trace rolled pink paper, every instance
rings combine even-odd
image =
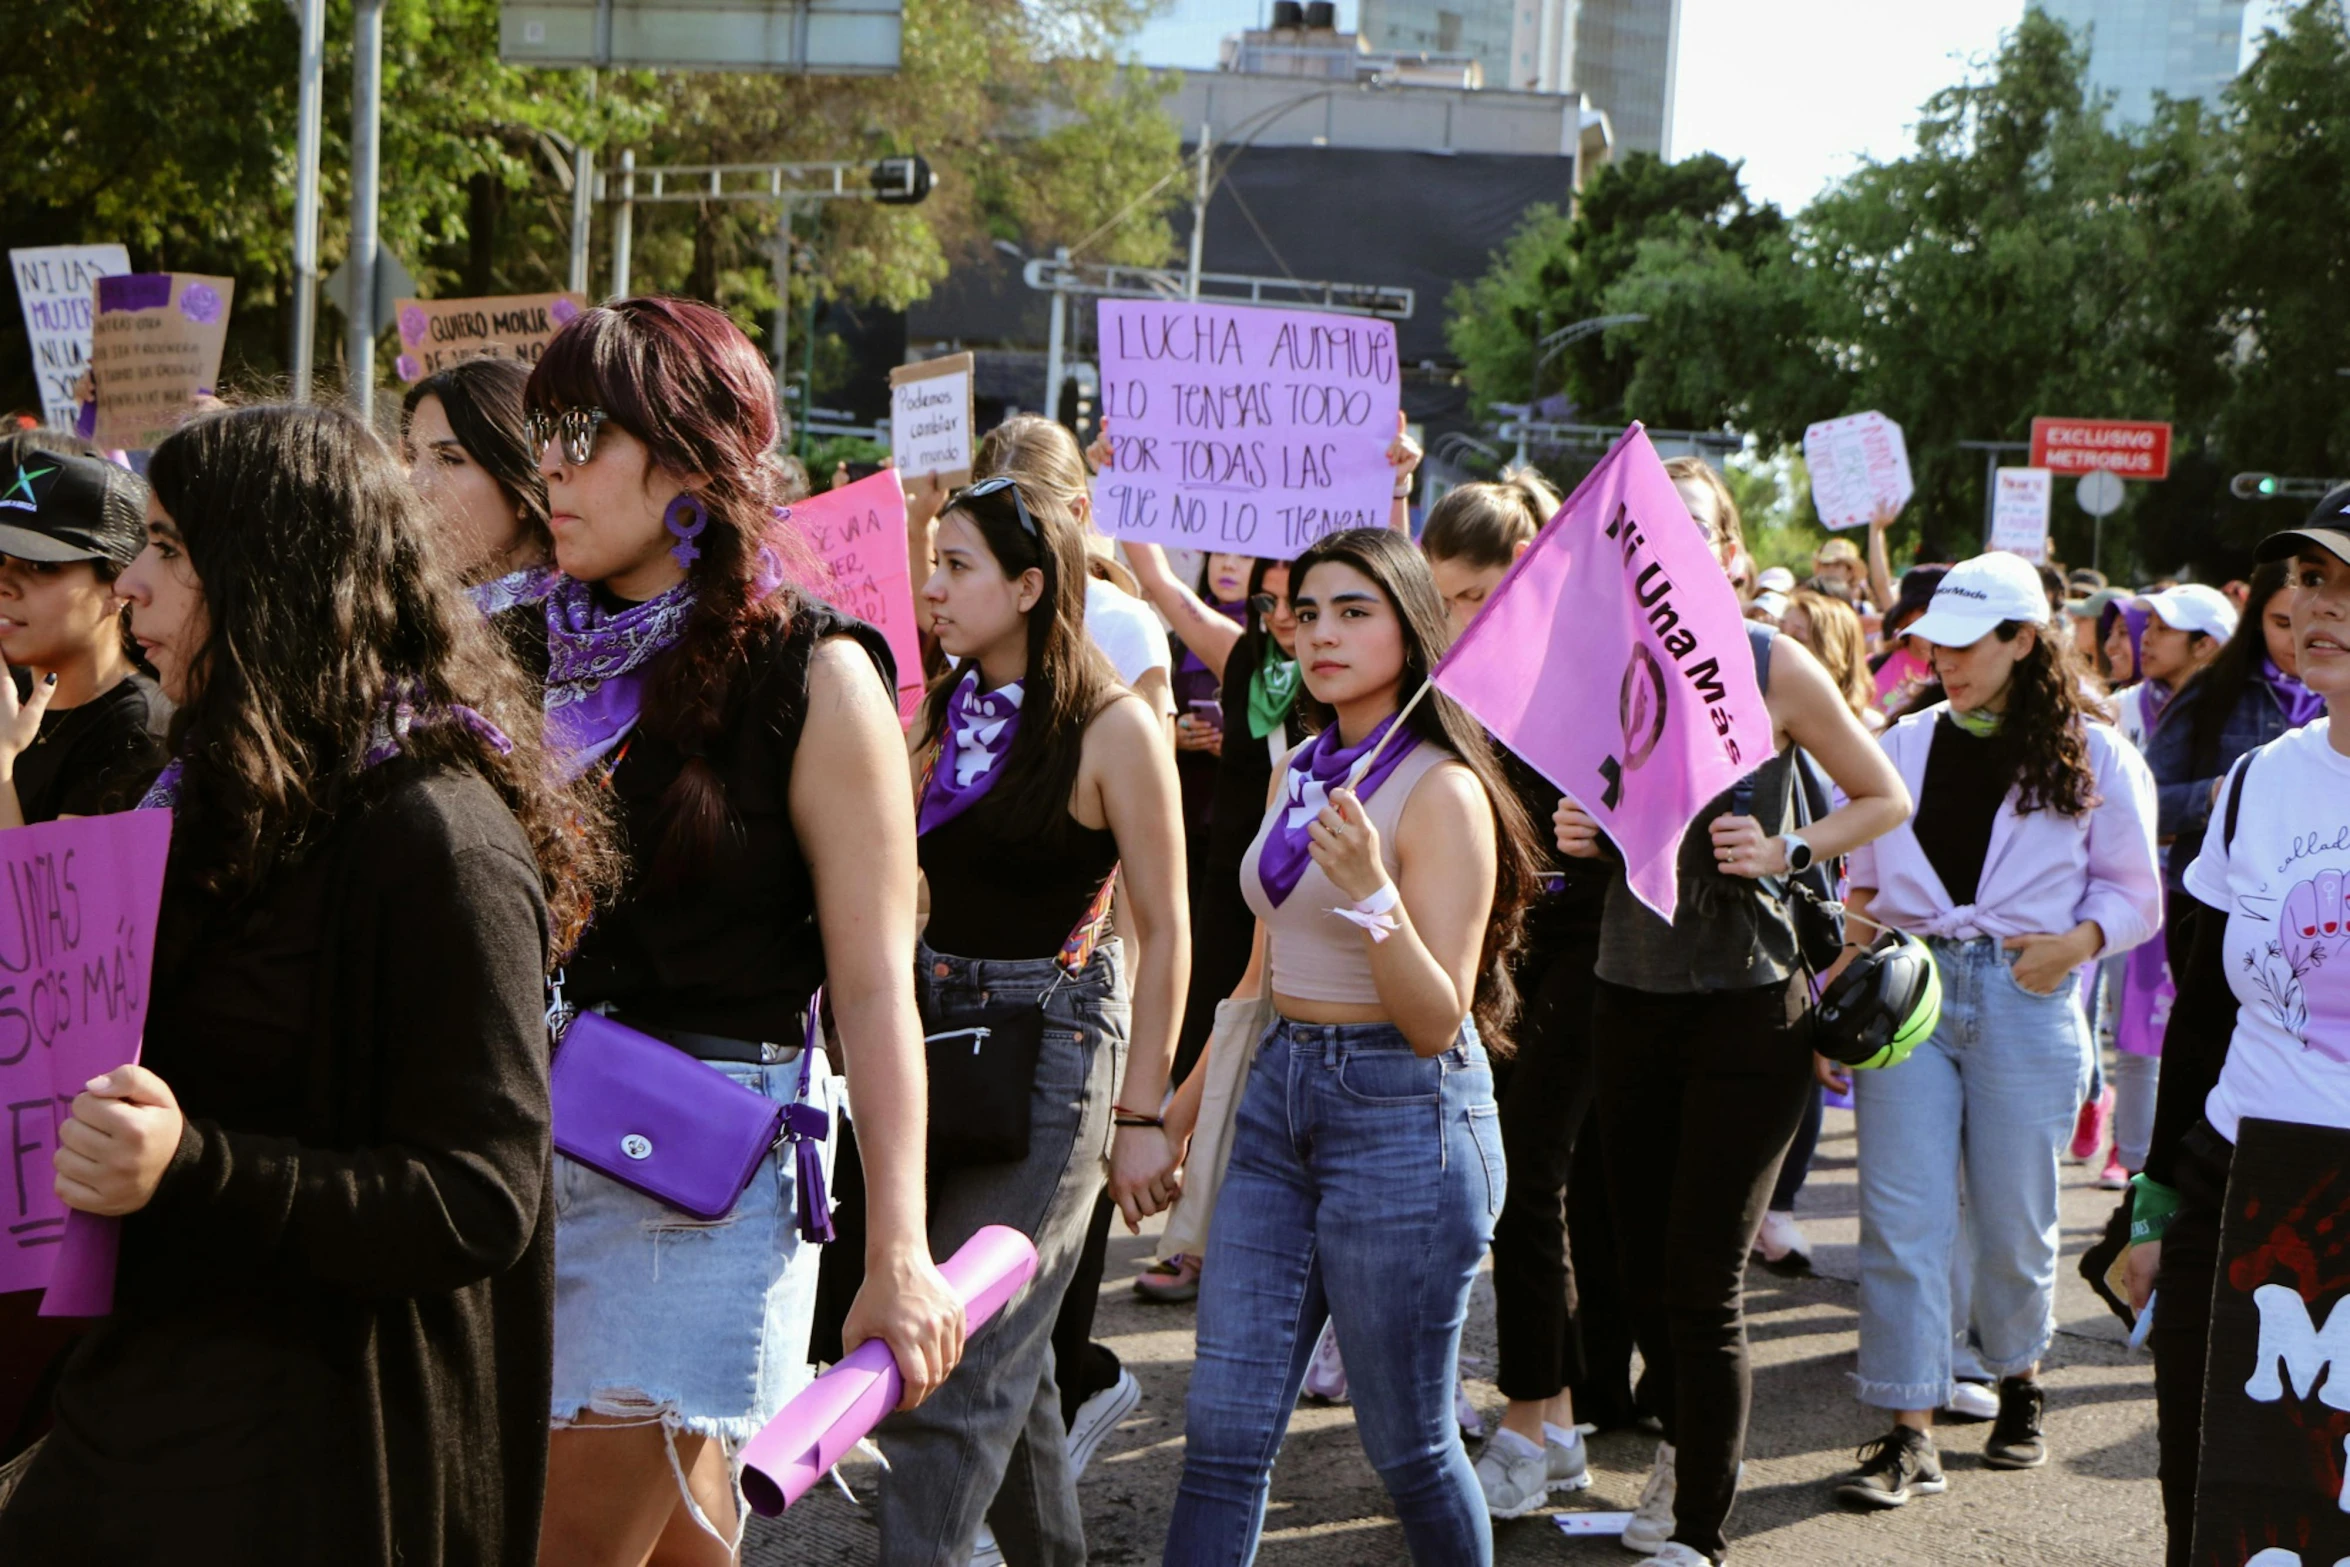
[[[868,1339],[789,1402],[741,1451],[742,1488],[753,1509],[765,1516],[776,1516],[796,1501],[896,1407],[903,1393],[903,1379],[885,1342]],[[974,1334],[1029,1281],[1038,1265],[1031,1239],[1007,1226],[982,1228],[939,1269],[965,1307],[967,1335]]]

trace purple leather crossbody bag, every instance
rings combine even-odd
[[[701,1220],[719,1220],[732,1210],[768,1153],[786,1139],[794,1144],[800,1233],[810,1241],[829,1241],[833,1234],[820,1156],[830,1121],[826,1111],[805,1102],[816,1048],[811,1020],[795,1102],[782,1105],[680,1049],[593,1011],[573,1016],[555,1053],[551,1079],[552,1138],[559,1151],[613,1179]]]

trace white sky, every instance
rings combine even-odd
[[[2021,19],[2024,0],[1684,0],[1671,150],[1676,157],[1707,149],[1745,162],[1749,191],[1792,212],[1866,156],[1884,161],[1908,152],[1918,108],[1932,93],[1988,63],[2002,33]],[[1175,0],[1134,42],[1130,52],[1148,64],[1213,69],[1219,40],[1225,33],[1262,23],[1267,0]],[[2246,31],[2249,40],[2287,0],[2251,0]],[[1354,0],[1340,0],[1339,26],[1354,26]]]

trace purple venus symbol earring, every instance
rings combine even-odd
[[[701,554],[694,542],[708,526],[708,516],[705,507],[691,491],[682,492],[669,503],[664,515],[664,524],[668,532],[679,541],[669,552],[681,567],[689,569]]]

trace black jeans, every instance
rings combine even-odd
[[[1823,1091],[1815,1086],[1808,1098],[1797,1133],[1782,1163],[1769,1205],[1771,1211],[1792,1213],[1798,1195],[1806,1181],[1822,1129],[1824,1113]]]
[[[1676,1450],[1676,1540],[1712,1558],[1725,1552],[1723,1529],[1733,1502],[1753,1388],[1741,1302],[1745,1270],[1777,1174],[1814,1083],[1808,1037],[1787,1018],[1787,982],[1739,991],[1664,996],[1601,982],[1595,1014],[1599,1109],[1607,1128],[1607,1160],[1624,1286],[1654,1408]]]
[[[1510,1180],[1492,1245],[1499,1360],[1497,1383],[1504,1396],[1517,1401],[1544,1401],[1587,1378],[1577,1317],[1577,1278],[1568,1243],[1568,1195],[1577,1142],[1595,1091],[1592,1028],[1597,930],[1573,934],[1528,964],[1519,981],[1527,987],[1513,1057],[1496,1062],[1501,1134]]]
[[[2180,1204],[2165,1232],[2156,1286],[2160,1299],[2151,1335],[2158,1417],[2158,1469],[2168,1533],[2167,1567],[2186,1567],[2190,1559],[2202,1433],[2203,1401],[2224,1200],[2234,1148],[2205,1122],[2198,1122],[2183,1138],[2172,1169]]]

